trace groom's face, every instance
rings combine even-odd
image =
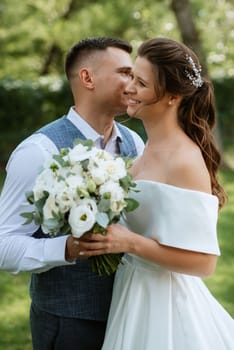
[[[99,103],[105,105],[105,109],[109,109],[111,114],[117,115],[126,112],[127,106],[127,100],[126,87],[129,82],[131,78],[132,62],[129,54],[119,48],[109,47],[104,51],[99,53],[99,62],[97,62],[93,75],[96,92],[96,95],[98,98]]]

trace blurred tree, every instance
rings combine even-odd
[[[207,57],[207,65],[212,76],[234,76],[233,64],[234,50],[234,29],[233,25],[234,15],[234,5],[232,0],[216,0],[205,2],[201,0],[191,0],[188,8],[189,1],[180,0],[121,0],[27,0],[21,2],[17,0],[0,0],[0,45],[1,55],[0,78],[9,77],[27,79],[50,75],[63,75],[63,56],[65,51],[75,42],[83,37],[99,35],[107,35],[120,36],[132,42],[133,46],[137,47],[141,41],[154,36],[167,36],[177,39],[182,39],[186,44],[190,44],[198,54],[204,66],[203,57]],[[203,51],[199,47],[198,37],[202,43]]]
[[[191,4],[189,0],[172,0],[171,5],[172,10],[174,11],[181,34],[182,39],[185,44],[190,47],[195,51],[199,58],[203,71],[203,73],[208,74],[207,64],[206,60],[206,56],[202,47],[202,46],[198,31],[195,25],[192,12]]]

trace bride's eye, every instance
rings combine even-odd
[[[144,82],[140,80],[139,81],[139,85],[143,87],[145,87],[146,86]]]

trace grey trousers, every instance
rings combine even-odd
[[[39,309],[32,303],[30,311],[30,321],[32,338],[33,350],[100,350],[104,339],[105,330],[106,326],[106,322],[71,318],[65,318],[50,314]]]

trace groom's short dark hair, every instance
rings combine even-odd
[[[124,40],[119,38],[109,37],[90,37],[81,40],[71,47],[66,56],[65,63],[65,72],[69,81],[71,75],[71,71],[75,64],[76,64],[88,55],[96,51],[103,51],[110,47],[119,48],[128,53],[132,53],[132,46],[128,42]]]

